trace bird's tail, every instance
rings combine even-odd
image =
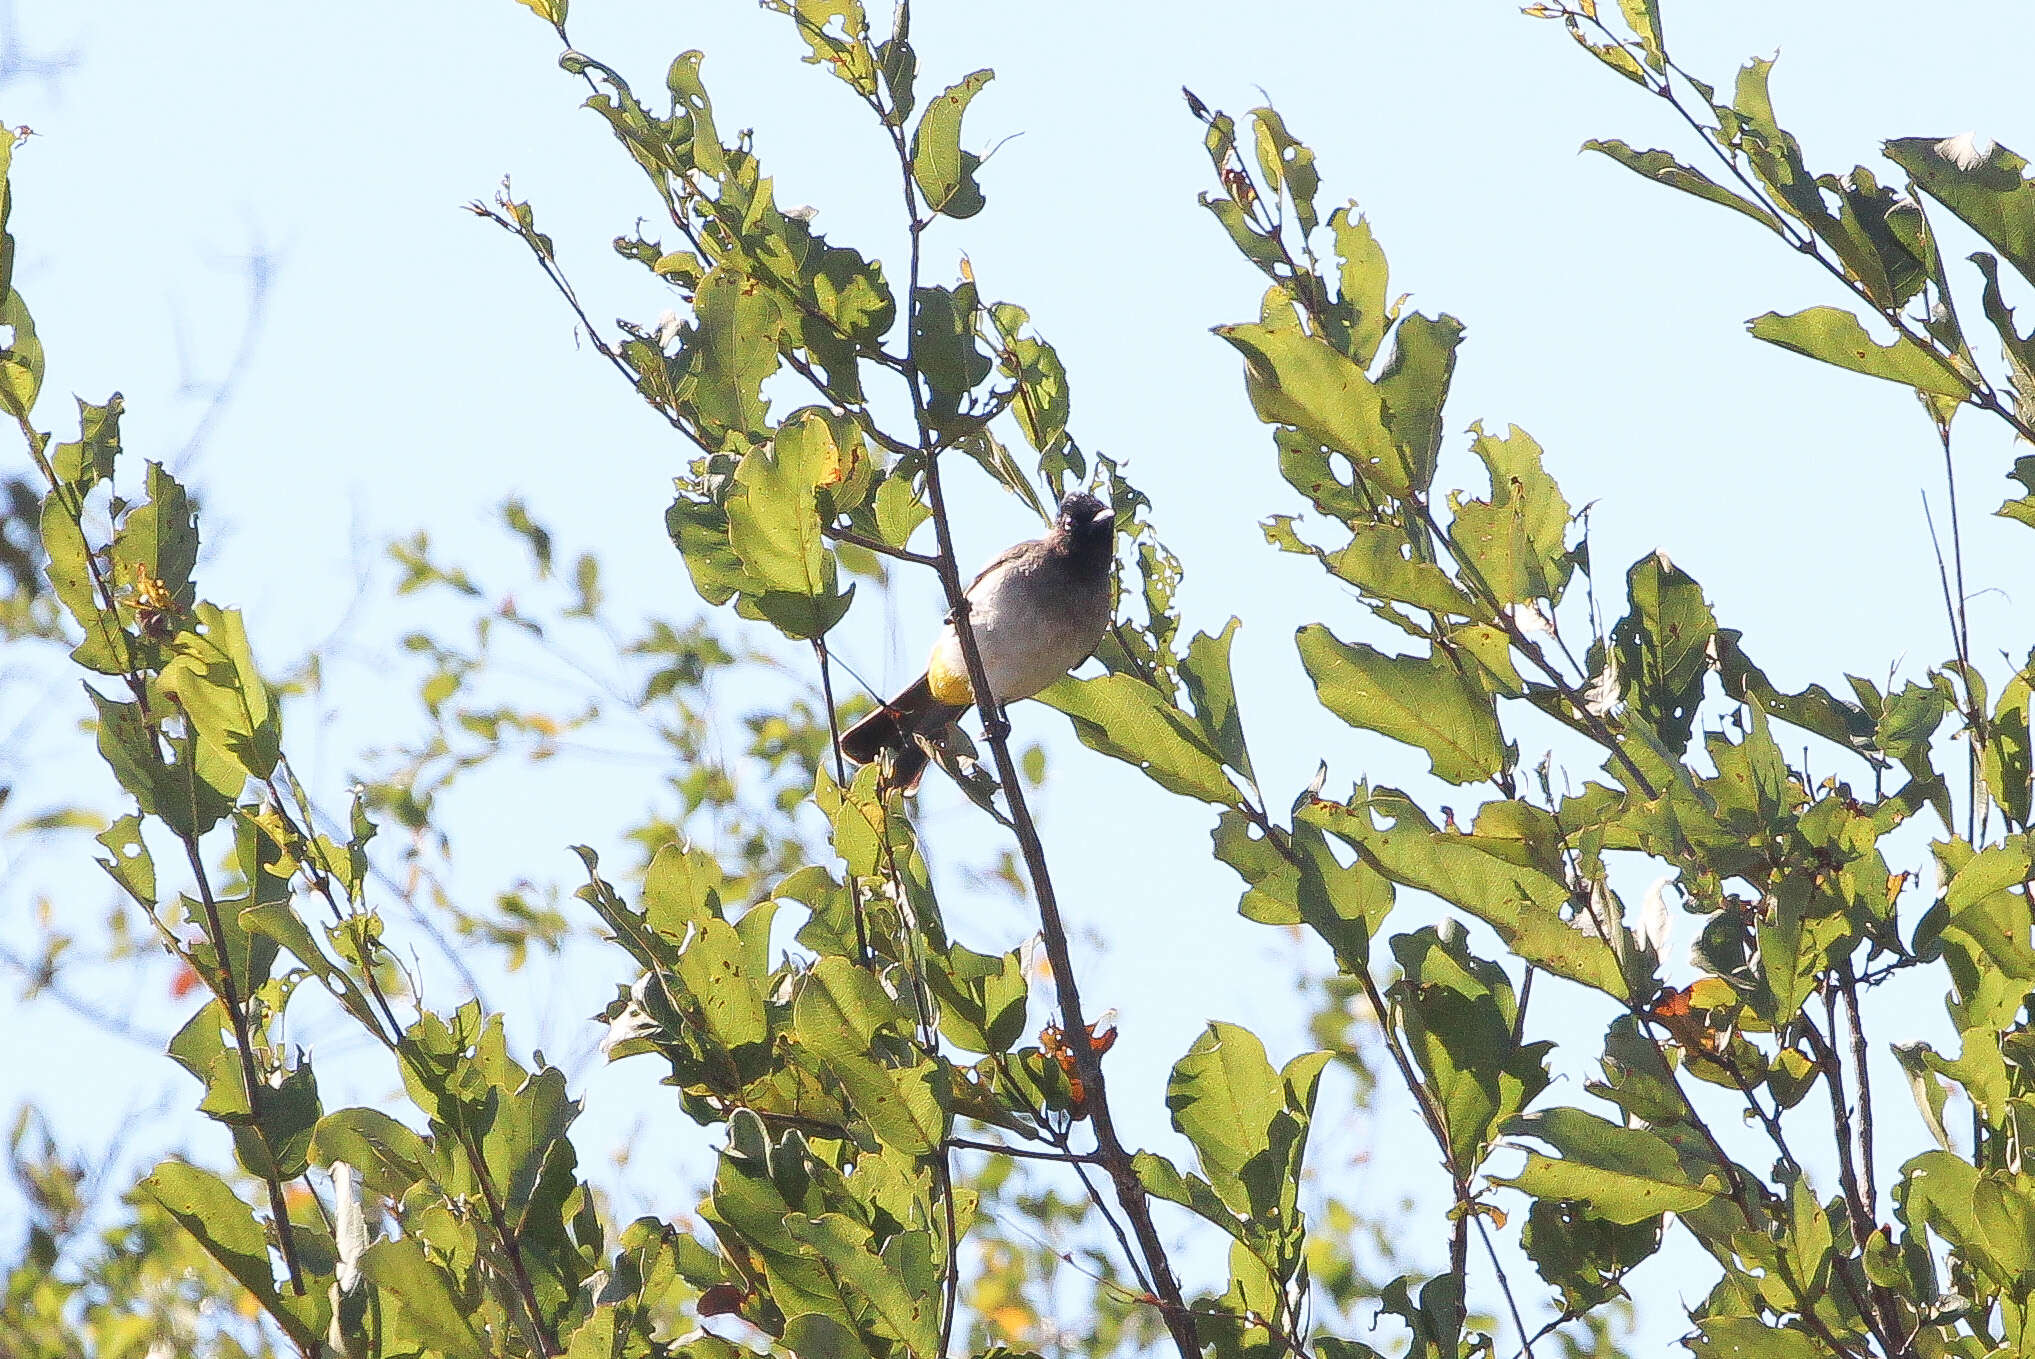
[[[877,762],[886,750],[892,753],[889,785],[908,793],[916,790],[930,757],[916,737],[936,735],[966,711],[965,707],[941,703],[933,697],[928,676],[923,675],[909,687],[841,735],[840,752],[860,766]]]

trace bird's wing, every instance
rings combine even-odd
[[[1039,540],[1027,540],[1009,547],[986,565],[971,582],[964,593],[972,595],[977,587],[990,577],[1000,572],[1039,547]]]

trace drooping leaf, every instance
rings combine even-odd
[[[1505,769],[1511,760],[1491,695],[1445,651],[1425,657],[1388,655],[1364,644],[1344,644],[1319,623],[1302,627],[1297,639],[1301,656],[1323,705],[1344,721],[1425,750],[1437,777],[1459,784],[1483,781]]]
[[[1220,805],[1234,805],[1239,796],[1223,769],[1223,763],[1194,719],[1172,706],[1158,690],[1131,675],[1106,675],[1088,679],[1063,678],[1039,696],[1040,700],[1068,715],[1084,745],[1137,766],[1168,791]]]
[[[1196,634],[1179,669],[1202,733],[1210,747],[1220,752],[1226,764],[1248,778],[1254,777],[1242,726],[1230,664],[1230,650],[1241,620],[1232,617],[1219,635]]]
[[[1884,346],[1870,337],[1854,314],[1835,307],[1820,306],[1789,315],[1768,312],[1748,323],[1749,331],[1757,338],[1850,371],[1909,386],[1920,392],[1961,400],[1970,395],[1966,383],[1922,346],[1904,334]]]
[[[1773,231],[1780,231],[1780,220],[1761,205],[1721,186],[1700,171],[1678,161],[1669,152],[1656,149],[1639,152],[1618,138],[1585,141],[1583,149],[1597,151],[1644,177],[1739,212]]]
[[[970,217],[981,211],[986,202],[974,176],[982,161],[960,147],[962,119],[970,102],[994,77],[993,70],[977,70],[928,102],[912,140],[912,175],[929,208],[955,218]]]
[[[272,1266],[267,1236],[251,1209],[215,1174],[184,1162],[167,1160],[136,1187],[163,1207],[202,1247],[274,1317],[298,1347],[308,1353],[319,1350],[329,1318],[329,1306],[324,1288],[309,1289],[301,1296],[289,1292],[287,1284],[279,1289]]]
[[[1531,1150],[1519,1176],[1492,1178],[1538,1199],[1571,1200],[1585,1204],[1591,1214],[1614,1224],[1639,1224],[1667,1212],[1683,1213],[1699,1208],[1727,1190],[1721,1171],[1684,1153],[1655,1131],[1620,1126],[1576,1108],[1559,1107],[1515,1118],[1509,1130],[1513,1135],[1543,1142],[1560,1153],[1556,1158]]]

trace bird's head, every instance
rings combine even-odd
[[[1055,523],[1057,529],[1079,540],[1099,538],[1107,540],[1113,533],[1114,511],[1094,496],[1084,492],[1074,492],[1066,496],[1060,504]]]

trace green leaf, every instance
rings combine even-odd
[[[368,1190],[400,1201],[410,1188],[425,1178],[432,1152],[421,1135],[377,1109],[351,1108],[334,1111],[320,1119],[311,1137],[311,1162],[326,1169],[339,1160],[355,1167]]]
[[[1489,611],[1473,600],[1442,567],[1418,555],[1406,531],[1397,524],[1365,520],[1349,521],[1350,541],[1340,549],[1326,552],[1299,539],[1290,516],[1278,515],[1266,520],[1263,527],[1267,540],[1284,551],[1316,556],[1326,568],[1368,597],[1405,604],[1435,613],[1466,618],[1488,616]]]
[[[1383,398],[1364,370],[1325,340],[1305,332],[1281,291],[1268,295],[1265,322],[1217,327],[1214,332],[1237,348],[1246,358],[1246,384],[1256,415],[1266,423],[1290,426],[1349,459],[1358,478],[1400,498],[1425,492],[1431,470],[1408,460],[1387,426]]]
[[[217,758],[168,764],[157,748],[154,733],[137,704],[116,702],[87,687],[86,691],[97,711],[98,751],[124,789],[134,797],[142,813],[159,817],[178,835],[199,836],[226,815],[246,778],[238,766],[223,771]],[[179,746],[186,756],[192,752],[188,739]]]
[[[1885,346],[1870,338],[1855,315],[1834,307],[1818,306],[1790,315],[1766,313],[1747,324],[1753,336],[1823,362],[1858,373],[1906,385],[1924,393],[1964,400],[1970,395],[1967,385],[1950,367],[1931,356],[1931,351],[1903,334]]]
[[[1235,1212],[1248,1217],[1260,1211],[1260,1204],[1245,1186],[1245,1168],[1266,1149],[1273,1119],[1284,1110],[1283,1086],[1267,1058],[1262,1042],[1250,1030],[1213,1021],[1174,1067],[1167,1087],[1167,1104],[1174,1127],[1192,1143],[1211,1184]]]
[[[127,514],[114,540],[112,552],[117,587],[137,584],[137,568],[143,568],[166,588],[179,609],[192,607],[196,597],[192,577],[200,550],[196,510],[184,488],[158,463],[150,462],[146,472],[146,501]]]
[[[1329,223],[1339,261],[1337,313],[1347,331],[1339,346],[1356,364],[1369,368],[1397,311],[1388,304],[1388,263],[1367,222],[1352,206],[1332,211]]]
[[[1501,605],[1560,599],[1573,566],[1566,541],[1570,510],[1555,481],[1542,468],[1542,448],[1516,425],[1502,438],[1486,435],[1480,425],[1472,425],[1473,449],[1486,466],[1493,490],[1489,501],[1450,499],[1454,514],[1448,538],[1475,569],[1465,569],[1465,579],[1480,580]]]
[[[1335,860],[1319,827],[1305,820],[1297,820],[1284,839],[1290,855],[1258,831],[1244,812],[1231,808],[1222,813],[1212,834],[1215,856],[1235,869],[1249,885],[1237,909],[1247,919],[1274,926],[1309,925],[1331,945],[1341,966],[1353,970],[1367,964],[1370,939],[1393,906],[1393,885],[1360,857],[1345,868]]]
[[[916,529],[931,518],[931,511],[918,496],[909,478],[893,475],[888,477],[879,485],[874,502],[874,513],[879,535],[886,544],[899,547],[907,546]]]
[[[2035,658],[2031,658],[2031,667],[2021,670],[2004,686],[1993,713],[1981,759],[1981,769],[1987,787],[2011,823],[2026,827],[2030,817],[2031,776],[2035,776],[2035,751],[2031,751],[2030,709],[2031,699],[2031,673],[2035,673]]]
[[[286,1297],[277,1289],[266,1233],[252,1211],[217,1175],[180,1161],[166,1161],[137,1185],[137,1191],[153,1199],[180,1224],[219,1265],[256,1298],[304,1353],[319,1351],[330,1313],[325,1288],[310,1288],[304,1295]]]
[[[1194,637],[1180,666],[1180,674],[1204,737],[1212,748],[1220,752],[1226,764],[1249,779],[1254,776],[1238,710],[1230,660],[1232,644],[1241,620],[1233,616],[1218,636],[1199,633]]]
[[[197,628],[179,631],[169,644],[174,657],[161,673],[159,683],[205,745],[233,762],[249,779],[266,780],[280,759],[281,717],[254,662],[240,613],[201,602],[195,608]]]
[[[1546,1057],[1553,1043],[1519,1044],[1516,1040],[1518,1012],[1513,988],[1502,967],[1471,953],[1463,926],[1453,921],[1393,938],[1391,947],[1402,968],[1402,979],[1393,985],[1394,1015],[1442,1113],[1448,1137],[1449,1161],[1456,1174],[1466,1177],[1480,1166],[1503,1123],[1524,1109],[1547,1085]]]
[[[986,69],[972,73],[930,101],[920,119],[912,141],[912,176],[930,209],[957,218],[970,217],[981,211],[986,202],[975,177],[981,159],[960,149],[962,119],[970,102],[994,78],[994,72]]]
[[[2027,836],[2017,834],[1998,844],[1985,847],[1951,877],[1943,900],[1954,921],[1967,908],[1981,904],[2001,893],[2026,881],[2030,877],[2031,859],[2030,843]],[[2021,941],[2023,951],[2027,948],[2025,936]]]
[[[1640,558],[1627,572],[1629,611],[1611,630],[1621,699],[1627,706],[1627,718],[1639,717],[1668,750],[1678,755],[1686,748],[1700,704],[1717,623],[1698,583],[1659,551]],[[1601,662],[1593,646],[1593,663]]]
[[[1557,1150],[1560,1160],[1532,1150],[1519,1176],[1491,1178],[1539,1199],[1572,1200],[1584,1204],[1593,1215],[1618,1225],[1644,1222],[1665,1212],[1686,1213],[1701,1207],[1727,1190],[1719,1170],[1688,1157],[1657,1132],[1615,1124],[1579,1109],[1560,1107],[1517,1117],[1507,1130],[1511,1135],[1539,1140]]]
[[[157,903],[155,871],[152,858],[142,837],[140,817],[130,813],[119,818],[95,838],[113,857],[97,861],[145,910],[153,911]]]
[[[91,549],[75,516],[64,497],[52,492],[44,501],[41,516],[41,537],[46,559],[43,567],[52,592],[86,633],[88,644],[97,636],[108,631],[114,632],[117,654],[92,667],[102,673],[124,673],[125,637],[120,635],[110,615],[102,615],[91,565]]]
[[[1968,137],[1944,139],[1902,138],[1885,143],[1886,155],[1910,174],[1918,187],[1939,201],[1997,249],[2025,279],[2035,284],[2035,182],[2027,178],[2027,161],[2004,146],[1993,145],[1982,150]]]
[[[375,1241],[362,1255],[361,1275],[375,1286],[386,1313],[383,1323],[385,1349],[399,1353],[430,1348],[448,1355],[484,1354],[488,1348],[472,1324],[480,1301],[461,1286],[445,1265],[427,1255],[424,1244],[412,1235],[396,1239]]]
[[[82,497],[98,484],[112,478],[121,449],[119,422],[124,410],[123,398],[116,391],[102,407],[79,401],[80,440],[58,444],[51,454],[51,465],[59,481]]]
[[[563,25],[566,20],[569,7],[569,0],[516,0],[521,4],[547,22],[555,27]]]
[[[1666,72],[1666,57],[1662,34],[1662,22],[1658,0],[1618,0],[1620,12],[1641,42],[1648,66],[1657,72]]]
[[[1479,811],[1473,834],[1437,829],[1414,802],[1395,789],[1361,790],[1349,805],[1314,800],[1296,814],[1362,850],[1368,862],[1396,883],[1430,893],[1486,921],[1519,958],[1623,1000],[1635,992],[1616,952],[1591,928],[1562,918],[1573,896],[1562,877],[1561,832],[1547,813],[1517,800],[1492,802]],[[1390,827],[1380,827],[1373,818],[1385,817]]]
[[[1934,1054],[1926,1043],[1891,1043],[1891,1050],[1908,1081],[1910,1089],[1925,1126],[1940,1148],[1947,1152],[1954,1151],[1953,1145],[1943,1120],[1943,1111],[1950,1093],[1928,1060]]]
[[[695,589],[708,603],[719,607],[739,593],[760,593],[764,587],[747,573],[741,559],[731,546],[729,518],[723,506],[699,499],[680,493],[666,512],[666,530],[682,556]]]
[[[1260,1041],[1245,1028],[1213,1022],[1172,1070],[1166,1100],[1174,1125],[1193,1144],[1212,1190],[1228,1211],[1213,1214],[1202,1187],[1163,1164],[1147,1164],[1139,1173],[1162,1186],[1161,1193],[1203,1213],[1244,1242],[1281,1279],[1290,1278],[1299,1264],[1298,1251],[1277,1243],[1300,1224],[1297,1194],[1305,1143],[1320,1075],[1331,1054],[1319,1052],[1298,1056],[1281,1072],[1273,1071]],[[1226,1219],[1232,1213],[1251,1224],[1251,1232],[1241,1232]]]
[[[1388,655],[1364,644],[1344,644],[1320,624],[1302,627],[1297,638],[1301,658],[1324,706],[1350,725],[1374,731],[1427,752],[1436,776],[1454,784],[1468,784],[1492,778],[1510,764],[1511,755],[1498,721],[1493,697],[1447,651],[1425,657]]]
[[[884,1142],[909,1154],[923,1154],[939,1147],[948,1124],[934,1065],[923,1061],[900,1067],[887,1066],[872,1054],[877,1033],[905,1024],[896,1002],[873,975],[839,955],[821,958],[801,981],[793,1002],[793,1024],[799,1043],[814,1053],[838,1081],[857,1112]]]
[[[991,374],[992,361],[976,344],[979,301],[975,284],[966,281],[951,290],[931,285],[917,290],[911,340],[913,361],[930,389],[929,415],[943,427],[954,423],[965,397]]]
[[[675,977],[698,1004],[707,1037],[728,1051],[768,1040],[769,1028],[759,979],[748,974],[744,945],[734,928],[721,919],[698,920],[676,964]]]
[[[0,327],[8,336],[5,348],[0,350],[0,408],[23,422],[30,418],[43,381],[45,360],[43,347],[37,336],[32,316],[19,292],[9,289],[0,301]]]
[[[1080,740],[1090,748],[1134,765],[1167,790],[1222,806],[1236,806],[1239,795],[1224,772],[1221,757],[1211,748],[1196,722],[1169,703],[1159,691],[1131,675],[1110,674],[1089,679],[1063,678],[1038,696],[1041,701],[1068,715]]]
[[[1269,107],[1260,107],[1251,112],[1256,158],[1265,181],[1274,191],[1284,188],[1294,202],[1296,217],[1304,234],[1313,234],[1318,222],[1315,197],[1319,187],[1319,175],[1313,151],[1290,134],[1279,112]]]
[[[881,1330],[902,1341],[908,1354],[936,1354],[942,1309],[938,1290],[916,1291],[891,1261],[900,1242],[893,1242],[879,1255],[870,1229],[837,1212],[806,1218],[793,1213],[784,1220],[788,1232],[822,1260],[840,1281],[843,1295],[864,1302],[882,1324]],[[918,1234],[906,1233],[902,1241]]]
[[[743,456],[735,474],[736,488],[726,503],[730,544],[742,563],[757,609],[790,637],[809,638],[822,635],[844,615],[854,588],[836,595],[837,567],[825,545],[818,505],[819,490],[839,480],[843,455],[828,421],[814,412],[802,412],[786,422],[774,441]]]
[[[727,263],[712,268],[695,292],[694,305],[699,323],[694,345],[688,352],[695,384],[691,390],[691,404],[709,431],[739,432],[759,442],[768,436],[767,403],[760,388],[780,367],[779,338],[786,322],[775,292]]]
[[[924,976],[939,1002],[939,1030],[955,1045],[967,1051],[984,1054],[1007,1052],[1024,1032],[1028,986],[1020,949],[993,956],[979,954],[954,944],[942,954],[935,955]]]
[[[1461,322],[1448,315],[1431,318],[1416,313],[1405,317],[1394,330],[1392,355],[1376,384],[1384,421],[1413,486],[1424,488],[1433,480],[1443,432],[1442,414],[1463,332]]]
[[[868,44],[869,31],[863,5],[857,0],[766,0],[765,7],[793,16],[800,35],[812,50],[806,62],[827,67],[865,98],[875,96],[877,89],[874,59]],[[836,30],[835,19],[842,21]]]
[[[998,303],[989,310],[1002,343],[997,359],[999,370],[1013,382],[1017,393],[1011,410],[1028,442],[1041,455],[1063,449],[1071,408],[1066,371],[1055,350],[1041,338],[1023,333],[1029,317],[1023,309],[1008,303]]]
[[[871,1352],[856,1333],[835,1316],[821,1312],[802,1312],[789,1318],[784,1325],[782,1341],[786,1350],[802,1359],[869,1359]],[[738,1349],[738,1355],[750,1352]]]
[[[1660,1216],[1620,1225],[1589,1214],[1572,1201],[1544,1198],[1534,1200],[1521,1236],[1521,1244],[1543,1279],[1561,1292],[1565,1307],[1581,1313],[1626,1293],[1620,1282],[1623,1275],[1655,1253],[1661,1244],[1663,1223]]]
[[[1709,1316],[1697,1320],[1701,1336],[1685,1341],[1687,1348],[1698,1359],[1826,1359],[1829,1350],[1806,1333],[1791,1324],[1777,1326],[1763,1316]]]

